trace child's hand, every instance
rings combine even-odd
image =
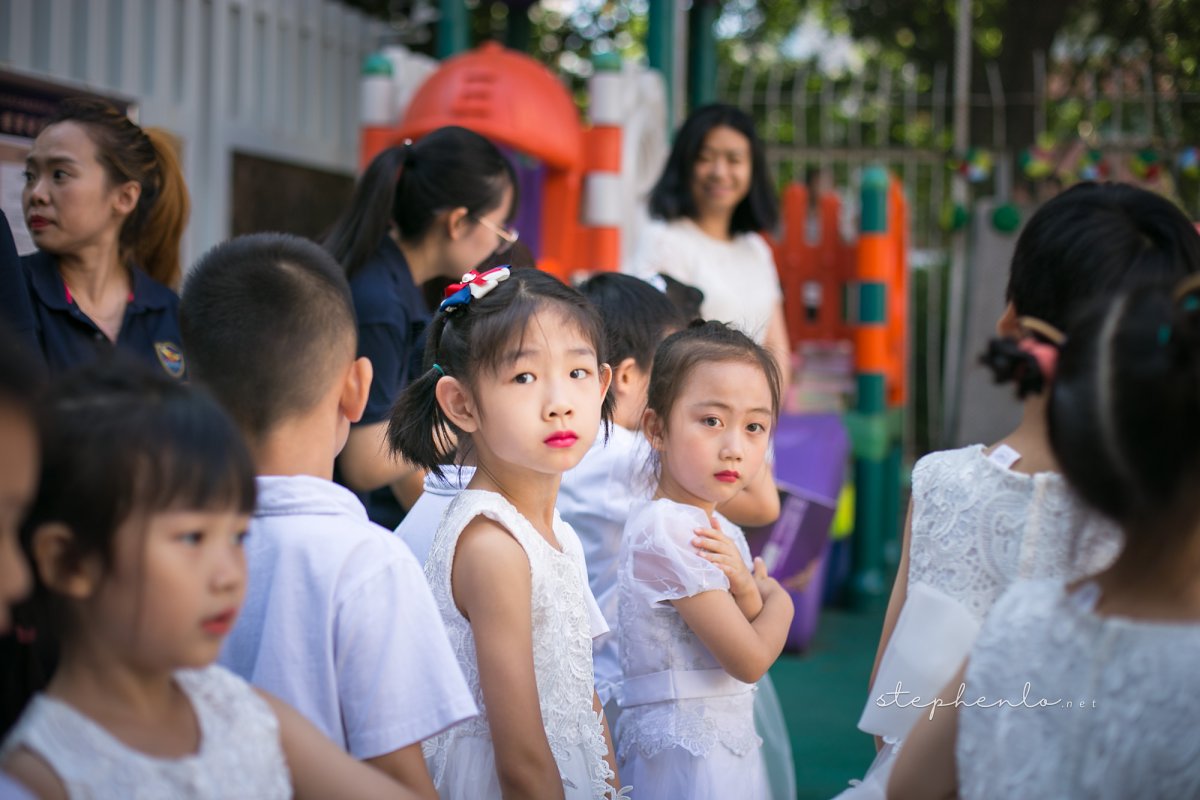
[[[713,563],[726,575],[730,583],[730,592],[736,597],[752,593],[757,594],[755,577],[746,566],[741,554],[733,541],[722,533],[716,518],[711,518],[713,527],[696,529],[697,536],[693,541],[701,556]]]
[[[783,591],[783,588],[779,581],[769,576],[765,563],[761,557],[754,558],[754,569],[753,578],[761,596],[765,602],[767,597],[777,591]]]

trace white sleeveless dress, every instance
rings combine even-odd
[[[728,591],[729,580],[719,568],[699,555],[691,543],[696,528],[710,526],[703,509],[660,498],[643,505],[629,517],[622,538],[618,572],[620,654],[624,677],[617,696],[622,709],[617,732],[618,756],[623,781],[631,783],[635,796],[651,800],[677,798],[692,800],[760,799],[770,797],[759,736],[754,726],[754,687],[729,675],[669,602],[709,591]],[[748,567],[753,563],[741,528],[717,514],[722,531],[735,542]]]
[[[918,460],[912,474],[913,509],[907,596],[880,664],[858,727],[865,732],[883,737],[885,744],[860,784],[839,795],[840,800],[881,799],[900,744],[924,709],[910,703],[916,696],[926,701],[936,697],[964,661],[986,615],[1003,592],[1017,579],[1046,578],[1073,580],[1102,570],[1114,560],[1121,547],[1120,530],[1084,507],[1059,473],[1024,474],[1009,468],[1017,453],[1005,447],[987,455],[982,444],[932,454]],[[898,688],[908,694],[894,695]]]
[[[200,748],[195,754],[173,759],[155,757],[130,749],[93,721],[65,703],[45,695],[35,696],[3,744],[0,756],[23,746],[45,760],[60,778],[71,800],[158,800],[162,798],[188,798],[196,800],[223,800],[291,798],[290,775],[282,749],[278,721],[270,707],[247,683],[217,664],[201,669],[176,671],[175,679],[191,704],[200,727]]]
[[[479,800],[501,796],[493,746],[480,681],[475,642],[471,628],[454,603],[451,583],[454,554],[461,531],[476,517],[484,516],[503,526],[525,550],[531,569],[533,660],[541,710],[547,738],[561,776],[567,799],[610,797],[612,771],[605,760],[607,752],[600,715],[592,708],[594,694],[591,631],[582,548],[573,530],[555,512],[554,533],[563,551],[556,550],[504,497],[491,491],[464,490],[449,504],[434,539],[425,570],[451,644],[481,713],[424,742],[424,751],[433,781],[442,800]]]
[[[1015,584],[996,604],[972,649],[966,675],[963,703],[985,698],[979,705],[960,707],[956,748],[960,796],[966,800],[1072,798],[1162,800],[1200,797],[1200,738],[1195,730],[1200,704],[1197,696],[1195,671],[1200,659],[1200,624],[1155,622],[1095,614],[1100,588],[1090,581],[1071,593],[1057,580]],[[1006,703],[983,707],[1003,699]]]

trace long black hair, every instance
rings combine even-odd
[[[1153,285],[1135,289],[1090,309],[1070,331],[1062,352],[1048,410],[1049,439],[1065,477],[1086,502],[1142,537],[1157,537],[1192,529],[1200,509],[1200,492],[1195,491],[1200,470],[1200,298],[1194,288],[1177,299],[1169,286]]]
[[[471,216],[483,215],[501,206],[506,187],[512,189],[515,210],[517,184],[513,167],[494,144],[479,134],[459,126],[448,126],[436,130],[416,142],[387,148],[372,160],[357,183],[349,204],[322,243],[352,278],[376,250],[392,223],[396,226],[402,240],[417,242],[429,231],[438,213],[463,206]]]
[[[650,195],[649,208],[652,216],[669,221],[684,217],[695,218],[697,211],[692,190],[694,168],[708,134],[716,127],[729,127],[746,137],[749,143],[752,170],[749,191],[735,209],[730,225],[731,235],[774,229],[778,221],[778,203],[767,165],[764,145],[757,135],[753,119],[746,112],[727,104],[711,104],[699,108],[690,115],[679,130],[667,162]]]
[[[1108,297],[1122,289],[1148,281],[1174,281],[1200,269],[1200,237],[1191,221],[1171,202],[1157,194],[1123,183],[1080,183],[1049,200],[1030,219],[1018,239],[1012,260],[1006,297],[1019,317],[1032,317],[1061,331],[1067,329],[1075,317],[1099,298]],[[1037,360],[1010,338],[993,340],[980,360],[992,370],[997,382],[1016,381],[1020,396],[1041,392],[1047,383]]]
[[[488,294],[459,307],[437,313],[429,329],[425,357],[425,371],[404,389],[392,411],[387,434],[391,450],[412,464],[441,476],[443,463],[455,440],[461,454],[470,438],[447,417],[436,399],[436,386],[442,376],[452,376],[473,388],[480,374],[494,373],[526,331],[527,325],[538,312],[550,307],[566,316],[594,347],[599,363],[606,363],[604,327],[596,310],[581,293],[548,274],[536,269],[514,270]],[[606,425],[611,419],[613,402],[611,392],[604,397],[601,416]]]

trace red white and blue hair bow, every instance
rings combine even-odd
[[[507,279],[511,273],[508,266],[502,266],[479,273],[471,271],[463,275],[461,282],[452,284],[446,288],[444,298],[439,307],[440,311],[448,313],[467,305],[471,300],[484,297],[501,282]]]

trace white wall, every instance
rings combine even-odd
[[[182,256],[185,264],[229,235],[233,151],[353,175],[357,165],[359,130],[359,73],[364,56],[378,47],[386,26],[332,0],[0,0],[0,66],[37,77],[133,98],[138,105],[140,125],[166,127],[183,140],[183,167],[194,205]]]

